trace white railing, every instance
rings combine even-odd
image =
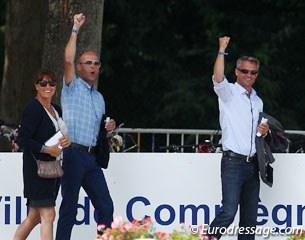
[[[151,152],[156,152],[155,145],[155,135],[166,135],[166,147],[171,145],[170,135],[180,135],[180,145],[184,146],[185,142],[185,135],[195,135],[195,140],[194,145],[198,145],[200,142],[200,136],[205,136],[205,140],[209,142],[213,142],[213,137],[221,135],[221,130],[216,130],[206,129],[208,130],[200,129],[159,129],[139,128],[120,128],[118,131],[119,134],[131,134],[136,137],[135,143],[137,146],[137,151],[141,153],[141,136],[144,134],[151,134]],[[290,134],[305,135],[305,131],[293,130],[286,130],[285,133]],[[198,148],[196,148],[195,152],[199,152]],[[182,153],[184,148],[181,148]]]
[[[117,132],[121,135],[123,135],[124,142],[125,144],[128,136],[131,140],[122,148],[126,151],[130,151],[132,149],[137,149],[138,152],[143,152],[142,142],[145,142],[146,152],[156,152],[160,151],[160,148],[157,149],[158,144],[156,144],[156,137],[159,141],[160,136],[164,137],[163,145],[163,150],[166,149],[167,153],[170,149],[165,147],[171,146],[176,147],[173,145],[179,146],[194,146],[194,151],[199,153],[198,145],[204,143],[210,144],[215,148],[221,136],[221,130],[201,129],[172,129],[138,128],[122,128],[118,127]],[[16,129],[4,126],[1,126],[0,137],[0,144],[2,145],[1,140],[6,140],[6,143],[10,142],[11,145],[14,146],[16,135],[14,134]],[[286,130],[285,132],[290,135],[299,135],[304,136],[300,141],[300,146],[305,148],[305,131],[297,130]],[[143,141],[143,135],[146,135],[146,141]],[[150,135],[151,139],[147,141],[147,135]],[[183,147],[179,149],[182,153],[184,149]],[[12,151],[16,151],[19,149],[12,149]],[[170,138],[173,135],[179,136]],[[304,152],[302,148],[299,152]],[[0,146],[0,151],[2,151],[3,145],[2,148]],[[12,131],[7,131],[6,128],[7,128]],[[185,145],[186,141],[189,145]],[[148,145],[147,142],[151,142]]]

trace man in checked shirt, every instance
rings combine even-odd
[[[85,21],[85,16],[81,13],[74,16],[73,26],[70,37],[65,49],[64,58],[64,79],[61,100],[63,112],[63,117],[66,122],[69,136],[71,136],[71,145],[64,153],[63,167],[64,175],[62,179],[61,188],[63,198],[60,208],[56,236],[56,240],[70,240],[72,230],[77,214],[77,205],[80,188],[82,187],[88,195],[97,213],[97,223],[110,227],[113,220],[113,204],[103,172],[96,162],[95,147],[102,117],[105,112],[105,103],[102,95],[97,91],[97,87],[94,83],[98,77],[101,64],[99,56],[93,52],[85,52],[81,55],[77,64],[78,76],[75,75],[75,67],[74,63],[75,59],[78,32]],[[115,128],[115,121],[112,119],[104,125],[108,132]]]

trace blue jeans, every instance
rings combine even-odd
[[[221,163],[222,198],[222,208],[220,213],[218,214],[210,225],[209,230],[209,236],[215,236],[219,239],[222,234],[218,230],[215,234],[216,229],[229,227],[234,220],[239,205],[240,206],[239,227],[250,228],[255,231],[259,198],[259,191],[260,187],[259,176],[259,172],[257,160],[251,162],[247,162],[241,159],[231,157],[223,155]],[[250,240],[255,239],[255,234],[238,234],[238,240]],[[210,233],[212,229],[214,232]]]
[[[61,190],[63,199],[62,200],[59,212],[59,217],[57,225],[56,238],[58,240],[69,240],[71,237],[71,233],[76,219],[77,211],[77,206],[80,188],[83,187],[83,188],[89,197],[96,211],[98,224],[103,224],[107,227],[110,227],[113,220],[113,204],[104,175],[102,171],[96,162],[95,153],[90,153],[70,147],[65,150],[64,149],[63,164],[64,175],[61,181]]]

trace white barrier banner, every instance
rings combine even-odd
[[[150,216],[158,230],[169,232],[179,228],[179,223],[198,225],[211,223],[220,208],[221,202],[220,164],[221,154],[179,153],[112,153],[109,168],[104,171],[114,203],[115,211],[114,216],[122,216],[126,221],[135,219],[140,220],[146,216]],[[305,189],[302,185],[305,181],[305,154],[275,154],[276,162],[272,165],[274,169],[274,184],[271,188],[261,182],[260,204],[258,211],[257,227],[262,229],[256,239],[265,239],[268,232],[272,227],[284,233],[272,235],[268,239],[286,239],[285,229],[292,227],[301,229],[305,224]],[[26,201],[23,197],[22,166],[22,153],[0,153],[0,238],[5,240],[12,239],[17,226],[23,221],[27,213]],[[79,199],[78,213],[71,239],[76,240],[95,239],[96,223],[94,219],[94,210],[87,196],[82,190]],[[39,227],[38,225],[27,239],[32,240],[39,239]],[[61,197],[60,193],[57,201],[56,212],[58,213]],[[236,239],[236,236],[225,236],[221,239]],[[233,225],[238,227],[238,213]],[[57,216],[54,225],[54,232],[56,228]]]

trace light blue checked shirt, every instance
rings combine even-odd
[[[222,82],[218,83],[213,80],[214,90],[218,97],[219,103],[219,110],[220,112],[219,119],[222,131],[222,146],[225,151],[229,150],[243,155],[252,156],[256,153],[255,140],[255,136],[257,132],[259,113],[263,111],[263,103],[256,93],[256,92],[253,88],[251,92],[250,97],[248,97],[246,89],[236,82],[234,84],[227,82],[229,81],[225,78]]]
[[[63,119],[67,125],[68,131],[68,136],[70,137],[71,141],[85,146],[95,146],[96,144],[98,134],[101,120],[104,113],[105,115],[105,103],[102,94],[97,91],[96,84],[91,88],[86,82],[79,78],[75,76],[69,85],[66,85],[64,80],[63,85],[61,97],[61,104],[63,112]]]

